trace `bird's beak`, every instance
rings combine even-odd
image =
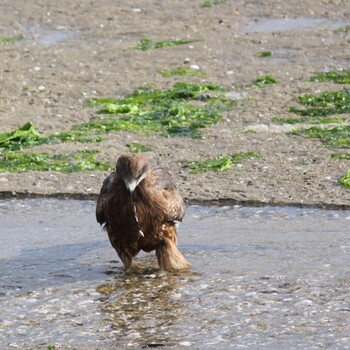
[[[131,197],[133,193],[138,184],[139,183],[135,180],[130,181],[132,182],[126,182],[125,184],[130,195]]]

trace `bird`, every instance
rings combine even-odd
[[[151,167],[149,159],[142,153],[121,155],[117,160],[115,170],[104,180],[96,205],[96,220],[107,232],[111,245],[115,249],[127,272],[142,272],[142,266],[134,259],[141,250],[148,252],[155,251],[160,269],[167,271],[187,270],[192,266],[181,253],[176,246],[177,242],[177,224],[182,221],[185,214],[183,200],[174,183],[169,169],[161,167]]]

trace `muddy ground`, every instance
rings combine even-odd
[[[202,81],[220,84],[230,89],[229,95],[237,101],[237,106],[225,115],[220,123],[205,130],[203,139],[138,135],[130,132],[110,133],[104,142],[97,144],[66,143],[52,146],[41,146],[35,149],[60,152],[88,147],[101,150],[100,158],[114,163],[119,154],[129,151],[126,144],[135,140],[153,148],[150,156],[155,163],[170,167],[182,193],[188,201],[210,201],[225,200],[244,203],[295,204],[350,207],[350,190],[339,185],[339,179],[350,169],[349,161],[329,158],[334,150],[324,148],[319,141],[285,135],[286,127],[272,123],[272,117],[289,116],[289,108],[300,94],[340,89],[345,86],[329,83],[313,83],[308,80],[314,72],[338,68],[349,68],[350,54],[350,32],[339,33],[334,30],[350,23],[350,4],[348,0],[272,1],[222,1],[210,8],[201,7],[202,1],[157,1],[63,0],[58,2],[42,0],[0,0],[0,37],[24,35],[25,39],[14,43],[0,46],[0,132],[15,129],[30,120],[43,135],[68,130],[74,125],[96,119],[96,110],[85,106],[86,99],[101,97],[123,97],[145,83],[153,83],[162,88],[167,88],[177,81],[197,82]],[[0,190],[4,195],[14,193],[55,195],[66,194],[93,196],[98,193],[102,180],[108,174],[103,172],[64,174],[50,172],[0,173]],[[250,160],[230,171],[220,173],[192,174],[181,166],[186,161],[245,151],[258,151],[263,157]],[[193,39],[198,41],[187,45],[140,52],[133,48],[144,36],[153,40]],[[159,70],[197,64],[207,75],[205,79],[183,77],[163,78]],[[280,83],[261,89],[249,85],[261,74],[273,74]],[[281,27],[281,22],[265,22],[273,18],[292,19],[288,28]],[[275,54],[268,58],[258,58],[256,52],[271,51]]]

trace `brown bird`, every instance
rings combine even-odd
[[[168,271],[189,269],[190,265],[176,247],[177,239],[176,224],[184,218],[184,206],[183,201],[174,184],[169,171],[161,167],[151,168],[148,160],[143,154],[121,155],[117,161],[116,168],[104,181],[97,203],[96,214],[97,221],[107,230],[111,244],[117,252],[127,271],[141,271],[141,266],[134,261],[134,257],[142,250],[148,252],[155,250],[160,268]]]

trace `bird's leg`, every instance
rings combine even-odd
[[[120,253],[118,251],[118,254],[124,265],[126,272],[141,272],[142,270],[142,266],[138,263],[134,261],[134,256],[133,256],[128,252],[130,251],[124,251]]]
[[[177,248],[175,244],[171,239],[164,237],[163,239],[163,243],[160,247],[156,249],[156,254],[160,268],[164,270],[169,271],[188,270],[191,265],[186,260]]]

